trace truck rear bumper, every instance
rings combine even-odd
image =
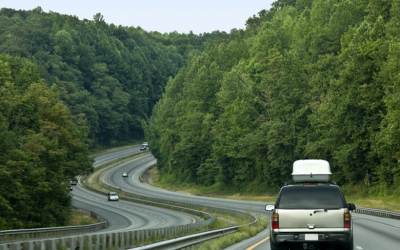
[[[283,234],[278,234],[274,235],[275,242],[279,244],[282,243],[300,243],[304,242],[315,243],[342,243],[344,244],[350,241],[350,234],[342,233],[318,233],[318,240],[306,240],[306,234],[302,233],[297,234],[289,233],[281,233]]]

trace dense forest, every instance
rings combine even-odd
[[[74,125],[70,111],[60,99],[58,94],[48,88],[40,77],[37,67],[29,61],[5,55],[0,55],[0,194],[0,230],[8,229],[41,227],[62,225],[67,222],[70,214],[71,196],[66,189],[67,184],[74,175],[91,171],[93,161],[89,156],[88,148],[90,144],[85,127]]]
[[[1,8],[0,13],[0,194],[0,230],[9,229],[60,226],[65,225],[69,220],[72,197],[65,187],[75,175],[91,172],[93,161],[89,155],[88,147],[109,146],[122,141],[130,141],[144,138],[142,121],[147,121],[153,107],[161,97],[168,79],[175,76],[191,57],[201,54],[207,43],[232,39],[238,31],[234,29],[229,34],[217,31],[196,35],[191,32],[189,34],[148,32],[138,27],[126,27],[107,24],[101,14],[96,14],[92,20],[80,20],[76,17],[52,12],[46,13],[39,7],[29,11]]]
[[[384,195],[400,194],[400,19],[400,2],[395,0],[277,0],[270,10],[263,10],[247,20],[245,30],[237,32],[232,39],[209,44],[201,55],[194,55],[174,78],[169,80],[162,98],[154,107],[150,121],[144,125],[151,151],[158,160],[158,168],[164,181],[199,184],[208,186],[216,185],[223,189],[260,193],[270,190],[277,191],[283,181],[289,181],[293,162],[298,159],[325,159],[330,162],[334,180],[346,185],[362,187],[365,193]]]
[[[189,34],[148,32],[138,27],[125,27],[106,23],[104,17],[99,13],[94,16],[92,20],[80,20],[75,16],[62,15],[54,12],[45,13],[38,7],[30,11],[2,8],[0,12],[0,53],[16,56],[28,59],[38,67],[40,77],[45,79],[45,83],[48,87],[55,86],[53,90],[60,94],[60,98],[68,107],[73,116],[74,123],[78,125],[86,125],[93,146],[111,145],[117,142],[144,139],[141,121],[147,120],[155,104],[161,97],[168,79],[175,76],[186,63],[187,59],[193,55],[200,55],[208,42],[220,40],[229,40],[232,34],[238,33],[234,28],[230,34],[218,31],[196,35],[191,32]]]

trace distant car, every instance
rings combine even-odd
[[[118,201],[119,199],[119,198],[118,194],[114,192],[110,192],[109,194],[108,192],[108,201]]]
[[[146,146],[148,148],[149,147],[148,142],[144,142],[142,145],[142,146]]]
[[[128,173],[127,172],[123,172],[122,175],[122,177],[128,177]]]
[[[148,148],[144,145],[142,145],[140,149],[140,151],[144,151]]]
[[[77,185],[78,180],[77,179],[76,177],[75,177],[71,179],[70,182],[71,185]]]
[[[67,186],[66,189],[70,191],[74,191],[73,190],[72,186]]]

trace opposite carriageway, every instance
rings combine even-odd
[[[163,227],[183,225],[188,225],[201,222],[201,218],[176,211],[169,210],[151,206],[123,201],[115,202],[108,202],[106,196],[97,194],[89,191],[77,185],[72,192],[73,196],[73,207],[88,211],[92,211],[96,214],[100,215],[102,219],[108,222],[106,229],[101,222],[101,226],[85,226],[69,228],[64,227],[59,229],[54,228],[44,229],[37,229],[36,232],[41,232],[35,234],[28,232],[30,234],[21,234],[16,237],[4,236],[0,244],[0,249],[9,249],[10,243],[36,241],[45,238],[53,238],[84,234],[90,232],[94,232],[102,229],[100,233],[114,233],[122,230],[126,231],[140,229],[149,229]],[[104,153],[100,163],[95,163],[97,166],[105,163],[105,159],[109,162],[119,158],[123,158],[136,153],[140,152],[138,146],[129,152],[125,149],[123,154],[117,151],[110,152],[111,156],[104,157]],[[86,230],[85,227],[92,227],[94,230]],[[20,248],[24,244],[20,244],[16,249]]]

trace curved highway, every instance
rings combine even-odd
[[[139,145],[135,145],[135,146],[128,147],[116,150],[112,150],[101,153],[93,156],[95,160],[94,167],[98,166],[105,163],[112,161],[117,158],[123,157],[142,152],[140,151],[140,147]]]
[[[165,198],[193,203],[253,212],[253,213],[265,216],[270,216],[270,213],[265,211],[265,203],[230,200],[204,197],[196,196],[173,192],[153,187],[139,181],[139,177],[147,167],[157,162],[152,155],[142,157],[140,164],[133,164],[117,167],[108,173],[107,180],[110,184],[141,194],[161,198]],[[353,213],[354,237],[354,249],[361,250],[361,249],[374,250],[387,250],[400,249],[400,220],[396,220],[361,214]],[[269,231],[265,230],[258,235],[228,248],[226,248],[231,250],[256,249],[270,249],[269,242]],[[121,178],[123,170],[128,172],[129,178]]]
[[[116,231],[155,228],[197,223],[201,220],[199,217],[183,213],[161,208],[140,204],[124,201],[123,200],[110,202],[108,201],[106,196],[92,192],[78,185],[77,184],[72,192],[73,196],[73,207],[89,211],[93,211],[107,220],[109,227],[101,232],[109,232]],[[132,147],[128,150],[124,149],[123,153],[116,151],[112,151],[102,156],[102,163],[122,156],[132,154]],[[136,167],[143,167],[143,165],[140,161],[141,157],[134,161]],[[96,157],[96,161],[95,165],[99,164]],[[127,164],[131,164],[129,161]]]

